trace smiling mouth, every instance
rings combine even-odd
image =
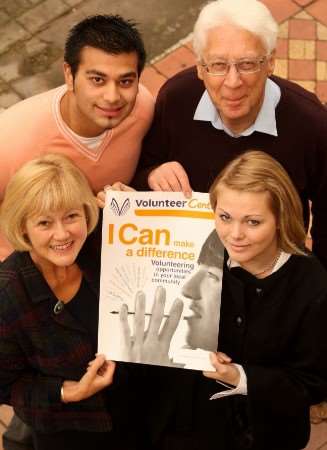
[[[248,249],[249,245],[247,244],[239,245],[241,244],[235,244],[229,243],[229,245],[233,250],[238,251],[242,251]]]
[[[60,252],[60,251],[64,251],[72,247],[73,243],[73,241],[70,241],[63,244],[53,245],[50,246],[50,247],[52,250]]]
[[[228,103],[237,104],[235,103],[239,103],[246,97],[244,96],[237,98],[225,98],[225,101]]]
[[[123,106],[112,108],[105,108],[98,106],[97,107],[97,108],[102,114],[103,115],[110,117],[114,117],[118,116],[121,112],[123,108]]]

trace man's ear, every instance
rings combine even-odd
[[[63,70],[64,74],[65,82],[67,86],[68,91],[73,91],[74,89],[74,78],[71,69],[70,65],[66,62],[64,62],[63,65]]]
[[[197,75],[200,80],[203,80],[203,70],[204,70],[202,65],[198,62],[196,67],[197,69]]]
[[[268,58],[268,76],[271,76],[273,74],[275,66],[276,54],[276,50],[273,50]]]

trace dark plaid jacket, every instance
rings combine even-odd
[[[63,381],[68,379],[79,380],[84,373],[89,361],[94,358],[94,350],[87,331],[64,309],[60,314],[54,314],[54,309],[57,299],[45,281],[43,277],[27,253],[15,252],[0,265],[0,402],[12,405],[16,413],[23,421],[39,431],[56,431],[70,429],[89,431],[109,431],[111,427],[111,419],[106,409],[103,391],[81,402],[65,404],[60,401],[60,388]],[[88,260],[87,268],[83,266],[83,261],[78,261],[86,280],[98,295],[98,274],[96,270],[93,274],[89,271],[95,265]]]

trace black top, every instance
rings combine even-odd
[[[146,387],[151,393],[149,411],[156,411],[149,425],[156,448],[174,450],[210,450],[214,448],[221,450],[244,450],[248,448],[255,450],[292,450],[304,448],[308,442],[310,433],[309,410],[310,405],[322,401],[327,395],[327,329],[326,325],[327,309],[327,275],[317,260],[310,256],[292,256],[278,271],[263,279],[259,279],[240,268],[230,270],[225,266],[224,271],[218,348],[244,367],[247,378],[248,394],[210,400],[210,396],[224,388],[212,380],[205,378],[200,371],[158,368],[150,369],[150,384]]]
[[[74,297],[67,303],[64,306],[77,321],[87,330],[92,341],[94,349],[95,354],[97,350],[97,345],[98,337],[97,333],[98,327],[98,316],[99,306],[96,295],[87,282],[83,276],[82,278],[81,284],[78,291]]]
[[[64,307],[59,313],[55,314],[55,306],[58,300],[27,252],[13,252],[0,266],[0,402],[12,405],[17,415],[28,425],[40,432],[54,432],[69,429],[91,431],[111,431],[111,418],[108,412],[102,392],[82,401],[65,404],[60,400],[60,389],[64,380],[79,380],[84,374],[89,362],[94,359],[94,343],[90,337],[89,330]],[[78,263],[81,268],[89,289],[93,294],[89,297],[94,300],[93,308],[98,309],[98,270],[86,259],[78,258]],[[97,326],[93,331],[93,337],[97,331]]]

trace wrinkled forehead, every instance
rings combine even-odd
[[[214,57],[233,57],[237,58],[248,57],[253,57],[260,56],[267,53],[267,49],[265,44],[259,36],[250,31],[235,25],[228,24],[208,29],[205,36],[205,43],[202,51],[203,55]]]

